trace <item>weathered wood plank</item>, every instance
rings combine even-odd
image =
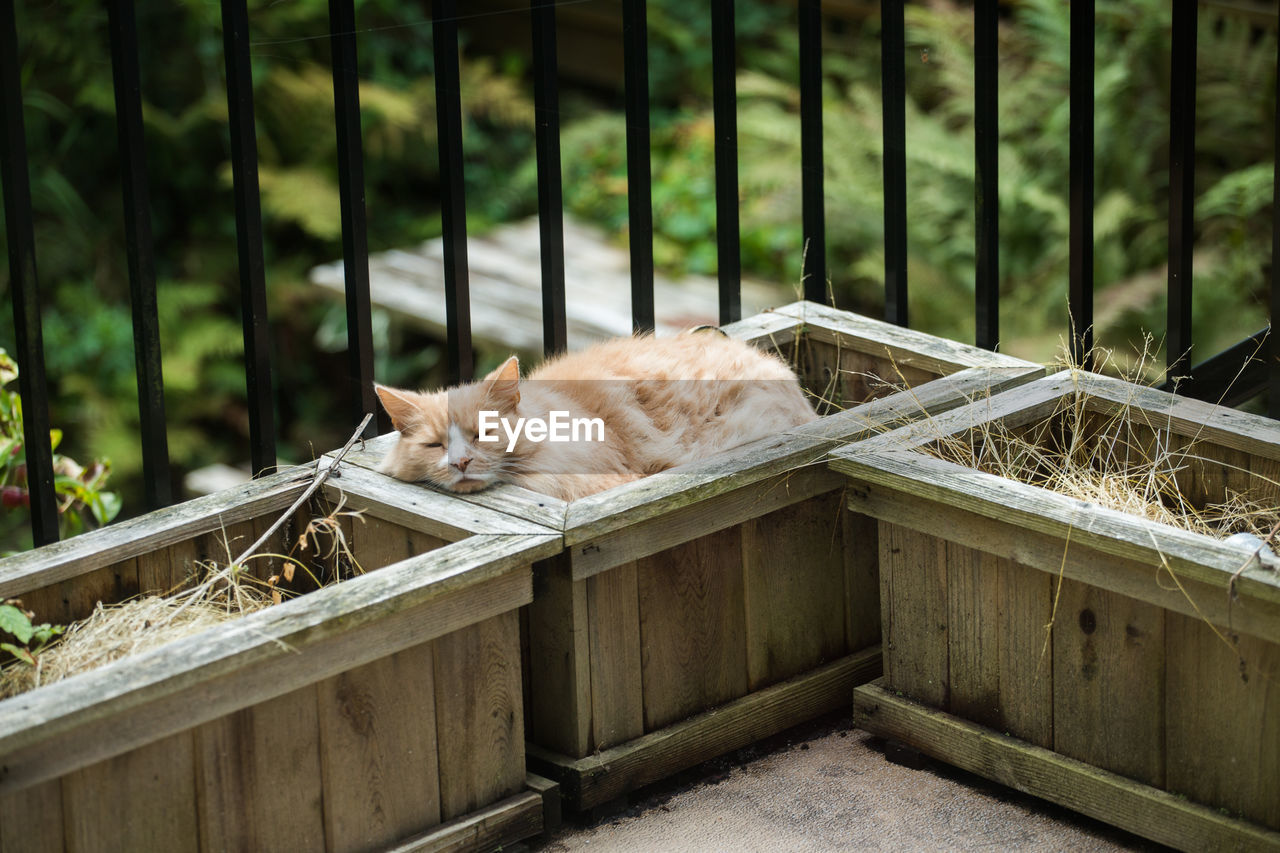
[[[441,818],[452,820],[517,793],[523,786],[525,771],[518,615],[513,609],[434,640],[434,665]]]
[[[0,850],[4,853],[24,853],[28,851],[59,851],[65,849],[62,792],[62,781],[56,779],[26,789],[0,794]]]
[[[741,537],[740,530],[730,527],[638,561],[645,730],[653,731],[688,716],[742,696],[748,689]]]
[[[1202,621],[1171,613],[1166,619],[1167,669],[1166,708],[1167,788],[1201,803],[1229,811],[1275,829],[1280,829],[1280,721],[1274,709],[1280,706],[1280,652],[1276,645],[1241,636],[1234,650]]]
[[[430,552],[449,544],[446,540],[399,525],[371,515],[366,515],[362,521],[356,521],[353,525],[353,553],[363,569],[369,571],[381,568],[403,559]]]
[[[1070,580],[1064,580],[1053,627],[1053,728],[1055,752],[1160,788],[1165,780],[1164,612],[1156,606]]]
[[[886,397],[790,430],[786,436],[764,439],[711,457],[699,463],[674,468],[569,504],[564,522],[567,544],[584,543],[623,528],[632,528],[640,522],[662,517],[681,509],[812,464],[824,458],[827,450],[852,443],[885,430],[888,425],[917,418],[927,412],[934,416],[968,402],[967,398],[1018,386],[1040,375],[1035,367],[971,368],[906,392]]]
[[[328,851],[348,851],[379,849],[440,824],[440,784],[437,758],[433,643],[428,642],[348,671],[318,684],[318,709],[325,831]]]
[[[876,684],[854,688],[854,721],[857,726],[880,736],[894,738],[936,758],[996,782],[1061,805],[1158,842],[1186,850],[1280,850],[1280,835],[1160,790],[1021,741],[906,699]]]
[[[809,465],[755,482],[731,492],[692,501],[680,510],[670,509],[667,515],[618,528],[612,532],[582,539],[578,531],[565,535],[571,546],[574,578],[583,579],[626,562],[650,556],[692,540],[706,533],[732,528],[743,522],[839,488],[842,480],[820,465]]]
[[[312,476],[307,470],[292,469],[248,484],[123,521],[57,543],[0,560],[0,597],[9,597],[24,591],[58,582],[171,545],[234,523],[286,508],[303,488],[302,480]]]
[[[157,850],[176,851],[197,851],[199,843],[197,824],[193,743],[190,733],[182,733],[71,773],[62,780],[62,797],[67,849],[77,851]]]
[[[749,342],[763,349],[774,350],[785,357],[788,345],[793,344],[799,333],[801,325],[795,318],[769,310],[748,316],[738,321],[720,326],[721,331],[730,337]]]
[[[422,836],[411,839],[388,849],[388,853],[452,853],[456,851],[504,850],[520,841],[539,835],[543,830],[543,801],[540,793],[529,791],[511,797],[443,825]]]
[[[1010,733],[1030,743],[1047,748],[1053,746],[1053,658],[1048,633],[1057,578],[1046,573],[1020,565],[1008,559],[997,559],[996,564],[998,576],[997,611],[999,638],[998,660],[1000,723],[998,730]]]
[[[878,522],[875,518],[846,510],[841,512],[841,545],[845,566],[845,617],[846,649],[856,651],[881,642],[880,579],[878,531]],[[843,489],[840,494],[842,507],[846,501]]]
[[[835,491],[790,506],[742,524],[742,550],[745,591],[748,682],[753,691],[845,655],[845,561],[840,549],[841,492]]]
[[[892,689],[901,691],[921,701],[945,708],[948,701],[948,584],[945,540],[882,521],[879,531],[882,609],[884,626],[885,671]]]
[[[994,366],[1027,366],[1029,362],[931,335],[817,303],[801,301],[775,309],[776,313],[796,318],[804,323],[803,333],[816,339],[839,343],[842,348],[854,348],[880,355],[887,349],[893,353],[894,359],[905,367],[916,367],[936,375],[948,374],[967,367]]]
[[[803,337],[799,374],[802,385],[808,393],[810,402],[818,414],[824,416],[865,401],[865,396],[854,397],[846,391],[846,377],[841,370],[842,354],[837,343],[814,340],[807,335]]]
[[[1158,524],[1041,489],[907,451],[886,450],[833,457],[832,466],[858,481],[909,494],[943,510],[957,509],[1022,528],[1026,537],[1042,534],[1153,568],[1162,567],[1175,573],[1184,587],[1204,584],[1224,601],[1230,585],[1239,616],[1246,618],[1248,609],[1270,614],[1259,625],[1260,631],[1280,627],[1280,575],[1254,565],[1237,574],[1243,561],[1239,550],[1206,536]],[[1109,589],[1113,581],[1099,572],[1091,572],[1085,563],[1075,569],[1088,575],[1089,581]],[[1211,613],[1216,603],[1197,598],[1197,605]],[[1157,596],[1161,585],[1151,581],[1152,593]]]
[[[478,536],[228,623],[216,632],[197,635],[10,700],[13,713],[0,716],[0,754],[7,756],[0,774],[0,792],[33,784],[227,714],[528,603],[532,595],[528,562],[558,551],[559,537]]]
[[[1000,677],[999,560],[988,553],[949,542],[945,544],[947,617],[948,707],[953,713],[983,725],[999,729],[1002,721],[1001,681]],[[914,597],[920,590],[895,584],[895,594]]]
[[[565,798],[580,810],[611,801],[626,792],[665,778],[680,770],[754,742],[825,713],[848,706],[851,687],[877,676],[881,670],[881,648],[873,647],[681,721],[617,747],[578,759],[574,759],[530,746],[529,760],[541,772],[560,780]]]
[[[586,585],[584,581],[573,581],[567,553],[535,564],[533,602],[527,609],[529,648],[530,700],[527,707],[530,740],[553,750],[578,757],[587,754],[591,748],[590,715],[592,702]]]
[[[591,723],[591,750],[607,748],[642,735],[644,731],[639,599],[636,563],[632,562],[594,576],[585,580],[590,663]]]
[[[195,731],[196,769],[200,844],[203,851],[323,849],[325,842],[319,739],[315,685],[310,685],[200,726]],[[166,849],[139,846],[131,849]]]
[[[562,529],[566,505],[564,501],[511,485],[499,485],[474,494],[437,493],[456,501],[552,529]],[[399,433],[391,432],[358,444],[344,458],[344,464],[375,472],[387,454],[399,439]],[[432,491],[432,487],[425,484],[405,484],[424,491]]]
[[[1026,529],[1017,523],[992,518],[937,501],[852,480],[846,491],[849,509],[883,519],[891,519],[915,530],[944,537],[968,547],[978,548],[1038,570],[1080,581],[1152,603],[1169,610],[1190,615],[1201,614],[1216,624],[1272,641],[1280,641],[1280,607],[1253,597],[1243,602],[1227,597],[1228,573],[1204,573],[1213,583],[1204,582],[1178,571],[1178,584],[1172,584],[1159,561],[1146,562],[1118,557],[1081,544],[1078,530],[1061,537]],[[1238,567],[1244,561],[1233,549],[1231,553]],[[1166,527],[1153,526],[1162,533]]]

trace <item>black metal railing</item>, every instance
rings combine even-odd
[[[0,178],[3,182],[12,302],[25,422],[34,539],[38,544],[56,540],[57,528],[37,276],[14,0],[0,0]],[[1196,3],[1174,2],[1170,182],[1167,354],[1171,374],[1190,373],[1180,392],[1215,398],[1233,376],[1232,403],[1268,390],[1271,414],[1280,417],[1280,344],[1271,339],[1265,360],[1256,357],[1266,330],[1191,368],[1191,324]],[[108,0],[147,503],[154,508],[171,502],[152,239],[133,0]],[[245,0],[221,0],[252,463],[259,474],[276,466],[276,440],[248,22]],[[367,230],[356,45],[358,29],[353,0],[329,0],[346,301],[353,424],[366,411],[375,410]],[[468,380],[474,371],[470,319],[456,0],[432,0],[432,21],[446,298],[448,375],[453,380]],[[566,347],[564,258],[555,0],[530,0],[544,321],[544,350],[550,354]],[[1069,270],[1068,325],[1073,355],[1082,362],[1093,345],[1093,4],[1071,3]],[[976,342],[993,349],[999,341],[997,0],[975,0]],[[633,328],[654,328],[653,259],[647,26],[645,0],[622,0]],[[908,324],[904,1],[881,0],[885,291],[885,319]],[[734,0],[712,0],[709,9],[712,36],[719,314],[723,323],[741,314]],[[822,130],[821,0],[798,0],[802,217],[805,297],[824,302],[827,281]],[[1271,318],[1280,316],[1280,267],[1271,265]],[[1280,223],[1273,229],[1273,255],[1280,250]]]

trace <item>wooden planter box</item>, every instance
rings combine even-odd
[[[1280,640],[1280,574],[1223,542],[945,462],[913,450],[946,435],[966,436],[974,424],[997,418],[1015,431],[1056,417],[1062,402],[1085,408],[1083,441],[1118,448],[1155,443],[1189,453],[1176,476],[1181,493],[1199,506],[1238,491],[1273,505],[1280,504],[1280,427],[1273,421],[1086,374],[1063,373],[835,453],[830,466],[848,476],[848,507],[878,519],[885,673],[882,682],[855,689],[855,721],[872,732],[898,739],[935,757],[1169,845],[1186,849],[1277,849],[1280,844]],[[1104,426],[1121,405],[1130,407],[1121,427]]]
[[[530,523],[434,495],[345,464],[316,495],[365,511],[365,521],[346,524],[354,555],[369,572],[159,648],[0,702],[0,850],[364,850],[412,841],[417,849],[487,849],[541,832],[546,784],[526,780],[518,609],[531,599],[531,563],[559,551],[561,536]],[[41,619],[62,622],[85,616],[97,601],[112,602],[182,582],[194,560],[243,550],[294,502],[311,478],[290,472],[179,505],[0,562],[0,598],[19,596]],[[268,550],[286,550],[279,536]]]
[[[805,302],[727,326],[726,332],[794,358],[811,389],[835,388],[835,398],[852,407],[793,432],[567,504],[514,486],[486,490],[463,499],[563,531],[565,551],[535,566],[534,600],[525,619],[528,685],[526,701],[530,767],[560,782],[565,799],[579,809],[607,803],[637,787],[849,703],[849,688],[878,674],[880,630],[874,521],[842,510],[842,480],[821,463],[828,449],[902,418],[946,410],[987,389],[1010,387],[1044,374],[1038,366]],[[875,376],[917,387],[863,406],[878,390]],[[356,464],[377,464],[395,434],[371,442]]]

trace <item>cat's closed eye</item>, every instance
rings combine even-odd
[[[438,448],[442,447],[442,442],[432,442],[424,445],[429,448]]]

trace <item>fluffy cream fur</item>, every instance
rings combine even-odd
[[[378,386],[377,392],[401,437],[379,469],[405,481],[426,481],[455,492],[473,492],[504,481],[569,501],[777,433],[816,418],[791,369],[776,357],[716,333],[689,333],[673,338],[644,337],[612,340],[550,360],[521,381],[515,356],[482,380],[446,391],[423,393]],[[575,418],[601,418],[605,425],[603,442],[532,442],[522,437],[509,454],[506,439],[496,443],[477,442],[479,411],[494,410],[506,417],[547,417],[552,410],[567,411]]]

